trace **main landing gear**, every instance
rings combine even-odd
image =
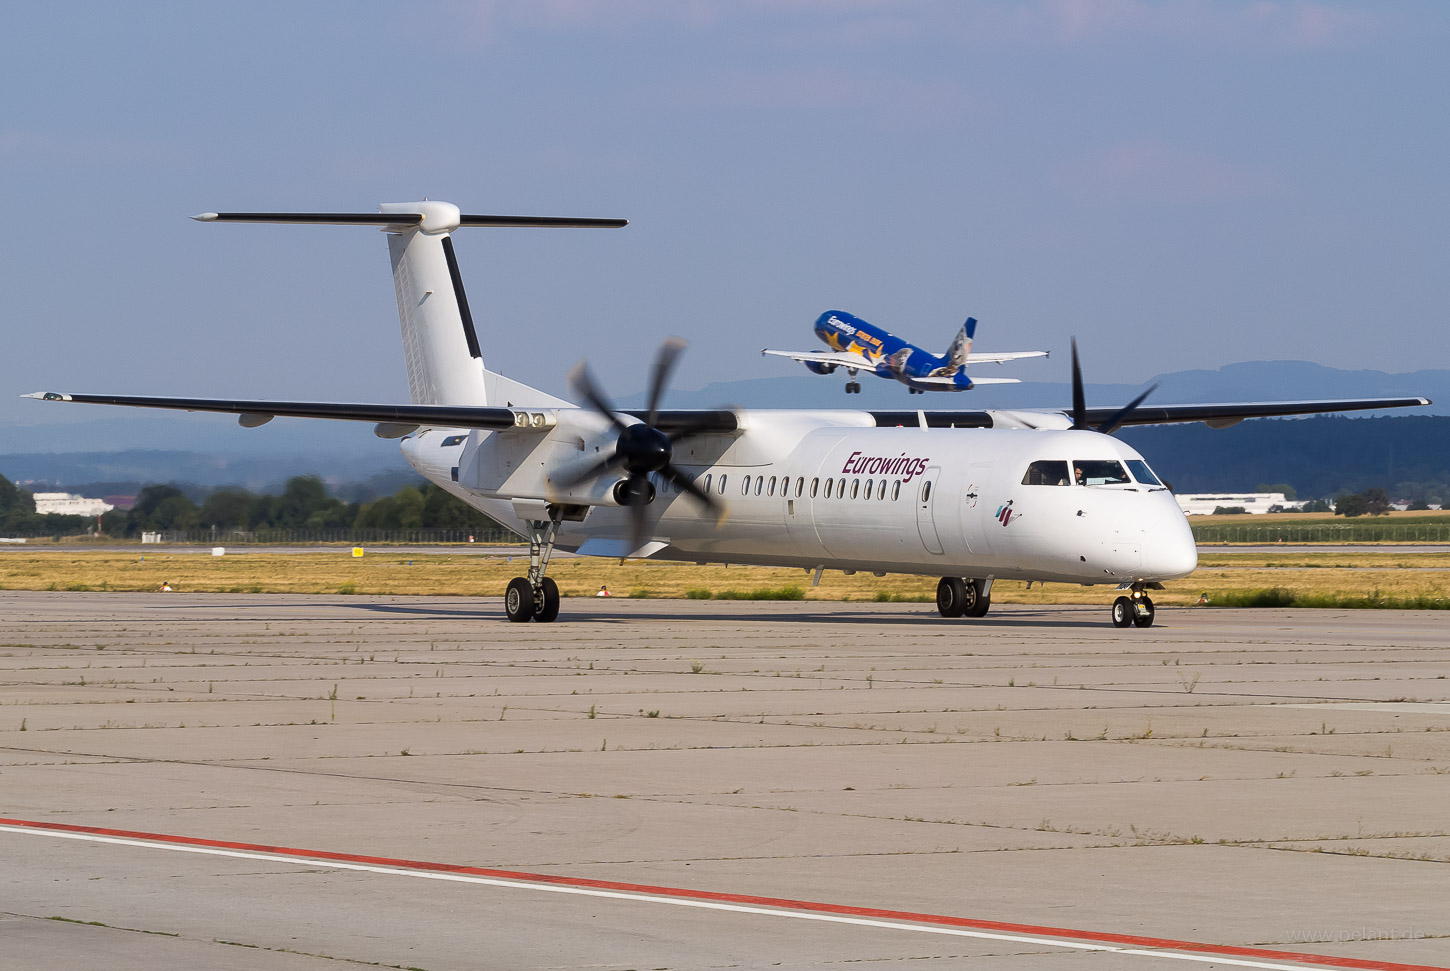
[[[956,577],[943,577],[939,582],[936,597],[937,608],[942,616],[950,618],[966,616],[976,618],[986,615],[990,607],[990,594],[993,578],[975,579]]]
[[[1119,596],[1113,603],[1111,613],[1113,626],[1120,628],[1135,626],[1145,628],[1153,626],[1155,616],[1155,609],[1152,599],[1145,594],[1146,585],[1141,582],[1132,584],[1129,596]]]
[[[556,513],[549,521],[530,521],[530,566],[526,577],[516,577],[509,582],[505,595],[505,611],[510,622],[522,623],[533,619],[541,622],[552,622],[558,617],[560,597],[556,582],[544,575],[552,552],[561,517]]]
[[[861,393],[861,386],[855,379],[859,370],[855,368],[848,368],[847,371],[850,379],[845,386],[845,391],[848,395]]]

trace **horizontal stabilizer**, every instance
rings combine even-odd
[[[207,212],[190,217],[197,221],[251,223],[402,226],[422,225],[426,214],[419,212],[325,213],[243,212]],[[457,225],[463,226],[510,228],[620,228],[629,224],[627,219],[604,218],[459,214]]]

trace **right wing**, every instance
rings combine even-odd
[[[1049,351],[1023,351],[1019,352],[979,353],[972,353],[967,360],[969,364],[989,363],[998,364],[1021,359],[1037,357],[1045,357],[1049,356]]]
[[[808,351],[800,352],[763,349],[762,354],[789,358],[795,361],[869,370],[873,370],[876,366],[874,362],[862,355],[848,352],[824,351]]]

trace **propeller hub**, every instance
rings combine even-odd
[[[620,430],[616,444],[616,452],[623,460],[624,467],[633,475],[644,475],[662,470],[669,464],[672,454],[672,445],[667,435],[656,428],[643,424],[634,424]]]

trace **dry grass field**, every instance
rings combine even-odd
[[[38,552],[0,551],[0,589],[157,592],[164,581],[178,591],[396,595],[500,596],[508,580],[527,570],[526,553],[509,557],[448,553],[411,554],[376,551],[355,559],[346,548],[300,553],[231,552],[219,558],[196,553],[87,550]],[[1306,606],[1450,607],[1450,553],[1403,554],[1372,547],[1353,553],[1205,553],[1196,574],[1153,596],[1161,605],[1194,604],[1205,593],[1212,604],[1287,606],[1286,596]],[[565,597],[591,596],[604,584],[616,596],[670,598],[799,599],[837,601],[933,599],[936,577],[826,573],[818,586],[811,586],[811,574],[795,569],[679,564],[567,558],[554,560],[549,569]],[[996,602],[1044,604],[1107,603],[1112,595],[1109,588],[999,581],[992,590]],[[1279,591],[1266,599],[1263,591]]]

